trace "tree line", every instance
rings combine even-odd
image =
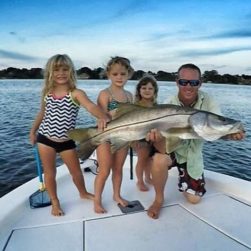
[[[220,75],[215,69],[210,71],[206,71],[202,74],[203,82],[216,83],[244,84],[251,85],[251,76],[242,74],[243,75],[234,75],[226,74]],[[39,68],[34,68],[28,69],[24,68],[20,69],[19,68],[9,67],[10,68],[0,70],[0,79],[43,79],[43,69]],[[91,69],[88,67],[82,67],[76,71],[78,79],[107,79],[104,68],[98,67],[100,68]],[[131,79],[136,80],[140,79],[143,75],[147,73],[152,75],[159,81],[175,81],[176,76],[176,72],[171,72],[171,73],[163,71],[159,71],[156,73],[150,71],[146,72],[142,70],[138,70],[134,72],[134,73]]]

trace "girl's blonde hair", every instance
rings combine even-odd
[[[106,75],[110,71],[112,66],[116,64],[119,64],[125,67],[128,71],[129,79],[131,78],[134,72],[134,70],[131,65],[130,62],[130,60],[124,57],[116,56],[114,57],[110,57],[112,58],[108,61],[105,71],[106,71]]]
[[[136,105],[142,98],[141,94],[140,96],[140,91],[141,87],[147,85],[149,83],[151,83],[154,89],[154,93],[153,102],[154,105],[157,104],[157,100],[158,90],[157,80],[152,75],[148,74],[146,74],[140,79],[136,87],[135,100]]]
[[[43,98],[54,88],[53,75],[55,68],[60,67],[67,67],[69,70],[69,90],[71,91],[75,89],[77,80],[75,68],[73,63],[69,56],[65,54],[57,54],[49,58],[45,67],[44,74],[44,87],[42,93],[42,98]]]

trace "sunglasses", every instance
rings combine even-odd
[[[199,81],[201,80],[193,80],[179,79],[178,82],[180,86],[188,86],[186,85],[190,84],[190,86],[194,87],[199,86],[201,82]]]

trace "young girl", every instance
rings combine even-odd
[[[151,184],[150,165],[151,167],[151,156],[150,158],[151,145],[143,139],[133,144],[138,157],[138,160],[136,166],[136,175],[138,180],[137,183],[138,189],[141,191],[148,191],[148,188],[145,183]],[[147,75],[141,78],[136,87],[135,102],[138,105],[146,107],[151,107],[157,104],[157,100],[158,88],[156,79],[152,75]],[[144,181],[144,177],[145,175],[145,182]]]
[[[75,148],[76,147],[74,141],[70,140],[67,135],[67,131],[75,127],[77,115],[80,105],[86,108],[91,114],[100,119],[98,123],[99,128],[104,128],[108,119],[107,115],[96,105],[90,101],[84,91],[76,88],[76,76],[74,66],[70,58],[66,55],[55,55],[50,58],[46,64],[44,86],[42,93],[42,100],[41,109],[34,122],[30,132],[30,138],[31,144],[37,143],[44,171],[45,184],[52,204],[51,214],[55,216],[60,216],[64,214],[57,195],[56,180],[56,168],[55,164],[56,154],[59,153],[62,159],[67,166],[74,182],[79,192],[81,198],[92,199],[94,198],[93,194],[88,193],[85,187],[84,177],[80,168],[80,165]]]
[[[102,144],[98,146],[97,151],[97,157],[99,165],[99,172],[95,180],[95,188],[94,211],[97,213],[105,213],[106,211],[102,204],[102,194],[106,180],[110,173],[111,168],[112,170],[113,198],[115,201],[123,206],[125,206],[129,203],[121,197],[120,192],[122,180],[122,171],[123,165],[129,148],[124,148],[112,154],[110,144],[109,142]],[[124,89],[124,86],[133,73],[133,69],[130,65],[130,61],[128,59],[121,57],[113,57],[108,63],[106,69],[107,76],[111,83],[109,87],[101,91],[98,97],[98,104],[104,111],[109,113],[113,119],[118,103],[119,102],[128,103],[132,103],[132,94]]]

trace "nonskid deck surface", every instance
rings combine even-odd
[[[207,187],[208,191],[206,195],[198,205],[191,205],[185,201],[182,194],[177,191],[177,173],[172,171],[166,187],[166,200],[158,220],[153,220],[148,217],[145,210],[128,214],[124,214],[112,199],[112,190],[111,181],[106,183],[103,199],[104,207],[108,210],[107,214],[96,214],[93,210],[93,202],[80,199],[69,175],[63,176],[58,179],[58,190],[60,199],[66,215],[62,217],[54,217],[50,215],[50,207],[35,209],[29,209],[28,199],[24,208],[20,209],[21,218],[17,218],[15,225],[8,232],[9,239],[4,239],[1,248],[5,245],[4,250],[61,250],[103,250],[186,250],[251,250],[250,234],[251,230],[251,206],[241,202],[225,194],[220,193],[212,187]],[[122,196],[129,200],[139,200],[146,210],[152,203],[154,196],[153,187],[147,192],[141,192],[136,189],[135,180],[129,180],[129,170],[125,170],[122,189]],[[86,186],[92,193],[95,176],[90,173],[85,173]]]
[[[127,214],[108,215],[103,217],[83,220],[63,222],[57,224],[45,225],[34,227],[18,228],[13,231],[5,250],[19,250],[56,250],[60,251],[65,250],[93,250],[98,251],[109,250],[168,250],[187,250],[251,250],[250,234],[251,230],[251,222],[250,217],[251,211],[251,207],[225,195],[216,195],[207,198],[198,205],[194,206],[179,204],[175,204],[163,207],[159,220],[153,220],[148,217],[144,211]],[[225,211],[227,207],[227,214]]]

